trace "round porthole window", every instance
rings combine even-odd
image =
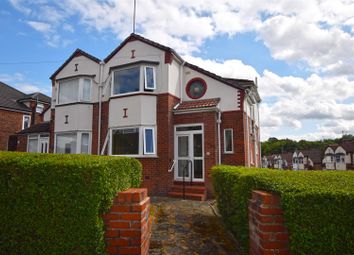
[[[207,88],[207,84],[206,83],[203,79],[199,78],[195,78],[191,80],[190,80],[187,85],[186,88],[186,92],[189,97],[193,99],[198,99],[202,97],[203,97],[206,92]]]

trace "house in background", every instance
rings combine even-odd
[[[348,140],[344,140],[339,144],[337,144],[329,145],[325,150],[324,156],[322,161],[323,165],[323,169],[328,170],[350,170],[354,169],[354,141]]]
[[[322,150],[318,149],[311,149],[307,150],[297,150],[293,153],[292,158],[292,169],[295,170],[321,170],[322,168],[322,154],[323,156]]]
[[[0,82],[0,150],[17,150],[17,137],[12,135],[37,123],[39,123],[46,119],[50,118],[50,98],[41,93],[26,94],[21,92],[2,82]]]
[[[290,168],[291,170],[292,162],[292,154],[290,153],[283,153],[281,154],[274,154],[270,156],[263,156],[262,159],[262,167],[265,168],[277,169],[281,169],[285,170]]]
[[[196,199],[205,199],[207,191],[212,192],[211,167],[217,164],[228,164],[260,167],[260,145],[259,116],[258,109],[260,101],[257,84],[251,80],[224,78],[187,62],[172,49],[132,33],[108,56],[103,61],[79,49],[75,51],[51,77],[52,83],[52,102],[50,128],[50,152],[59,153],[81,153],[107,155],[128,156],[139,159],[143,166],[143,185],[153,194],[181,196],[180,182],[184,179],[188,181],[187,191],[188,197]]]

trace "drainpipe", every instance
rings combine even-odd
[[[218,140],[218,165],[222,164],[221,163],[221,111],[218,106],[218,115],[217,124]]]
[[[100,155],[100,151],[101,133],[101,124],[102,100],[102,96],[103,82],[102,84],[103,72],[104,62],[102,61],[98,64],[100,64],[99,73],[99,89],[98,96],[99,101],[98,118],[98,138],[97,142],[98,142],[97,150],[97,154]]]
[[[246,132],[245,132],[247,135],[247,162],[248,160],[247,165],[247,167],[250,167],[250,142],[249,125],[248,112],[247,114],[248,107],[246,110]],[[245,90],[245,93],[247,97],[245,99],[246,101],[249,96],[249,91],[247,90]],[[248,101],[247,104],[248,106]]]
[[[183,68],[186,62],[184,59],[180,67],[180,103],[184,102],[183,101],[183,82],[184,78],[183,80],[184,77],[183,72]]]

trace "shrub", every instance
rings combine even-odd
[[[306,254],[317,255],[333,254],[350,255],[354,254],[354,171],[341,172],[333,171],[289,171],[226,166],[215,166],[212,172],[213,183],[220,211],[226,224],[241,243],[245,255],[248,251],[248,201],[251,196],[251,191],[257,189],[274,192],[280,195],[282,199],[282,207],[284,211],[285,223],[290,233],[290,246],[292,254]]]
[[[109,209],[116,192],[124,190],[130,187],[140,187],[141,171],[141,164],[134,159],[102,156],[20,153],[0,152],[0,254],[102,254],[104,250],[103,221],[100,216]]]

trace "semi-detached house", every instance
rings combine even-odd
[[[185,61],[172,49],[132,33],[103,61],[81,50],[77,49],[52,76],[52,99],[50,151],[56,153],[82,153],[106,155],[119,155],[133,157],[139,159],[143,166],[143,186],[148,188],[151,194],[168,194],[178,196],[180,190],[178,185],[183,179],[183,174],[188,183],[188,189],[191,184],[197,188],[187,190],[192,198],[205,198],[206,191],[211,192],[211,166],[218,164],[226,164],[252,166],[260,166],[259,117],[258,110],[260,99],[255,82],[248,80],[223,78]]]

